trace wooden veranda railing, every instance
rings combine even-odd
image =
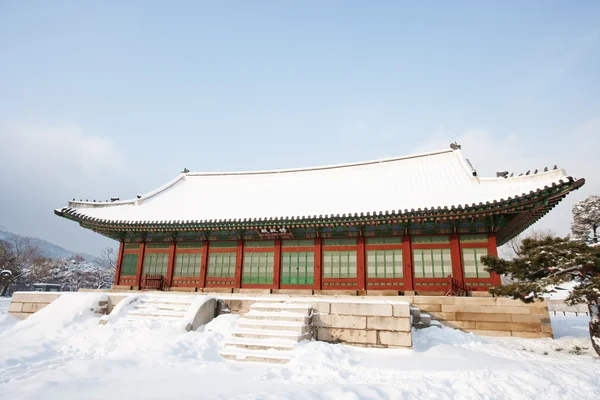
[[[143,287],[147,290],[164,290],[165,281],[163,276],[161,275],[155,275],[147,274],[143,276]]]
[[[468,292],[465,286],[461,284],[458,280],[454,279],[450,274],[447,278],[448,280],[448,289],[446,293],[445,292],[445,296],[467,296]]]

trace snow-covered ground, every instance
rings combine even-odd
[[[65,295],[27,320],[18,323],[10,316],[0,314],[0,398],[13,399],[167,399],[174,398],[223,399],[328,399],[336,400],[421,398],[426,399],[600,399],[600,359],[592,353],[587,331],[587,317],[552,317],[556,339],[484,338],[450,329],[430,328],[414,332],[412,350],[363,349],[317,342],[305,342],[296,349],[296,358],[288,365],[253,364],[225,362],[217,353],[238,319],[232,315],[222,316],[195,332],[186,333],[183,328],[164,322],[137,321],[133,322],[118,321],[98,326],[98,318],[88,310],[100,295],[92,293]]]

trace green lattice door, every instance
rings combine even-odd
[[[296,252],[282,252],[281,272],[280,283],[283,285],[313,285],[314,281],[314,260],[315,256],[313,251],[300,251]]]

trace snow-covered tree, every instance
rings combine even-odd
[[[583,200],[574,204],[572,211],[573,215],[573,221],[571,227],[572,234],[575,239],[584,241],[588,243],[597,244],[598,242],[598,229],[600,226],[600,195],[592,195],[587,197]]]
[[[527,302],[532,302],[537,299],[541,299],[543,295],[559,284],[571,281],[577,281],[576,286],[566,301],[568,304],[587,303],[590,311],[590,321],[589,328],[593,348],[600,356],[600,246],[590,246],[583,242],[547,235],[543,237],[523,239],[515,257],[509,260],[503,259],[493,256],[482,257],[482,261],[487,267],[488,271],[492,271],[502,275],[507,275],[511,278],[511,282],[489,290],[494,294],[500,296],[509,296]]]

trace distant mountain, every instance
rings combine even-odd
[[[79,256],[90,262],[100,262],[100,258],[84,253],[79,253],[68,250],[42,239],[23,236],[6,231],[0,230],[0,240],[6,241],[10,243],[19,238],[26,238],[30,240],[32,244],[38,247],[41,256],[52,259],[70,259]]]

